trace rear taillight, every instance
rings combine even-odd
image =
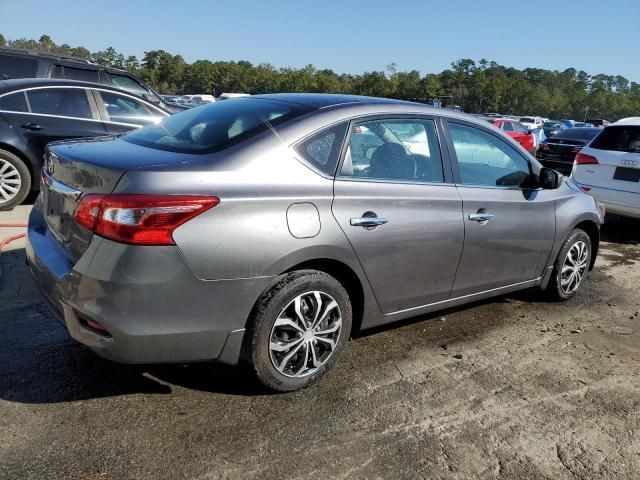
[[[542,143],[539,145],[539,149],[542,150],[548,150],[549,148],[548,144],[544,143]]]
[[[597,164],[598,164],[598,161],[596,157],[582,153],[579,152],[576,156],[574,162],[576,165]]]
[[[115,194],[109,195],[90,194],[83,196],[75,212],[75,219],[79,224],[103,237],[124,243],[143,245],[174,245],[172,234],[176,228],[219,203],[219,198],[212,196],[125,194],[121,195]]]

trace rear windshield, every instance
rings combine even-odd
[[[530,117],[521,117],[520,120],[520,122],[531,123],[535,123],[535,119]]]
[[[595,128],[573,128],[564,130],[560,133],[556,134],[553,138],[555,140],[561,139],[574,140],[590,140],[596,136],[602,130]]]
[[[640,152],[640,126],[608,126],[594,139],[590,146],[595,149],[620,151],[627,152]]]
[[[305,113],[307,109],[290,103],[261,99],[237,99],[232,102],[222,102],[191,109],[165,118],[160,123],[149,125],[139,130],[133,131],[122,137],[125,141],[139,145],[157,149],[185,153],[208,153],[222,150]]]
[[[543,123],[543,127],[552,128],[560,128],[563,126],[562,123],[558,122],[554,122],[548,121]]]
[[[14,78],[31,78],[36,76],[38,66],[38,62],[34,59],[18,57],[18,56],[0,54],[0,80]]]

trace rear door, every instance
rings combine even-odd
[[[108,90],[104,90],[94,89],[93,92],[100,115],[104,122],[106,130],[111,134],[120,134],[149,124],[158,122],[168,115],[168,114],[148,103],[133,96]]]
[[[352,123],[342,164],[334,184],[333,214],[350,242],[370,282],[381,310],[386,314],[448,299],[462,249],[464,232],[461,199],[453,182],[447,155],[442,153],[440,143],[442,132],[438,120],[427,117],[406,118],[388,117],[378,117]]]
[[[465,234],[464,248],[452,292],[453,298],[533,280],[541,277],[555,238],[555,205],[552,191],[524,187],[530,179],[531,169],[528,159],[497,134],[479,126],[459,121],[448,121],[450,149],[454,158],[454,174],[463,203]]]
[[[575,180],[582,184],[630,193],[640,193],[640,126],[632,125],[617,125],[606,127],[581,153],[595,157],[598,163],[575,166],[573,173]]]
[[[2,115],[12,124],[34,156],[41,159],[43,154],[45,145],[51,141],[105,135],[106,131],[99,119],[93,99],[89,97],[87,89],[75,87],[38,87],[11,94],[16,96],[24,95],[26,103],[26,111],[3,111]]]

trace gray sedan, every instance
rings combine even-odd
[[[60,142],[48,146],[43,173],[43,190],[30,216],[27,253],[31,271],[46,300],[73,337],[107,359],[128,363],[216,361],[231,364],[246,360],[264,385],[285,392],[310,385],[334,366],[350,335],[360,330],[534,286],[557,300],[573,298],[596,259],[603,208],[556,172],[543,167],[514,141],[487,123],[459,113],[402,101],[338,95],[281,94],[248,97],[195,108],[119,137]]]

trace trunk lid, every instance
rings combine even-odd
[[[84,194],[99,193],[111,193],[126,172],[134,169],[174,163],[185,162],[185,155],[151,149],[126,142],[114,137],[107,137],[98,139],[58,142],[52,143],[47,147],[43,169],[42,196],[44,217],[51,233],[65,249],[73,261],[77,260],[86,250],[94,233],[76,223],[74,216],[80,199]]]

